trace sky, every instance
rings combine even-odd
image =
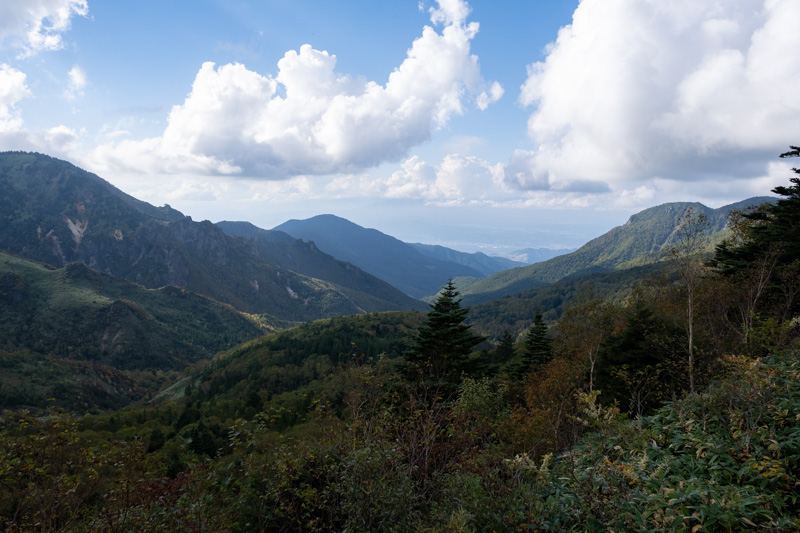
[[[671,201],[697,201],[714,208],[758,195],[788,183],[790,162],[777,156],[800,142],[800,0],[471,0],[408,1],[324,0],[137,0],[0,0],[0,150],[30,150],[65,159],[102,177],[125,192],[155,205],[168,204],[197,220],[247,220],[267,230],[287,220],[331,213],[402,239],[500,255],[522,248],[575,248],[607,231],[642,209]]]

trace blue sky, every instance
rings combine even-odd
[[[268,229],[288,219],[330,212],[406,240],[498,253],[526,247],[575,247],[623,222],[636,211],[668,201],[699,201],[714,207],[761,194],[788,180],[787,164],[776,155],[800,141],[800,32],[800,3],[795,0],[693,0],[471,1],[222,1],[0,0],[0,150],[33,150],[64,158],[105,178],[124,191],[156,205],[167,203],[198,220],[247,220]]]

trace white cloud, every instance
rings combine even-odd
[[[336,56],[304,44],[299,51],[288,51],[278,63],[277,76],[261,75],[240,64],[215,65],[207,62],[202,66],[184,103],[173,107],[163,136],[139,141],[128,140],[99,147],[93,155],[92,167],[102,170],[145,167],[150,171],[231,174],[282,180],[291,176],[351,173],[405,157],[409,149],[429,139],[433,130],[445,126],[453,115],[461,114],[468,96],[477,94],[485,84],[481,77],[477,57],[470,53],[470,43],[478,31],[478,23],[465,21],[470,9],[462,0],[443,0],[431,12],[432,23],[443,25],[440,32],[428,25],[413,43],[404,61],[391,73],[385,85],[335,72]],[[502,87],[496,83],[475,98],[481,110],[502,96]]]
[[[416,156],[409,158],[402,164],[400,169],[392,173],[388,178],[374,181],[377,195],[389,198],[421,199],[426,201],[451,204],[490,203],[507,196],[516,195],[512,190],[505,190],[503,182],[503,165],[493,164],[475,157],[467,157],[456,154],[451,154],[446,156],[438,166],[434,167]]]
[[[486,110],[489,105],[499,100],[504,95],[504,90],[498,82],[494,82],[490,87],[488,92],[485,91],[480,94],[476,100],[477,107],[482,110]]]
[[[682,182],[727,179],[764,175],[767,171],[764,163],[797,139],[800,116],[800,35],[795,25],[800,18],[800,3],[795,0],[729,0],[725,2],[697,2],[693,0],[583,0],[575,11],[572,24],[561,29],[545,60],[531,65],[520,96],[521,103],[535,107],[528,124],[528,133],[536,148],[532,151],[514,153],[506,173],[510,184],[527,189],[577,190],[602,188],[606,183],[614,190],[640,191],[637,184],[657,178]]]
[[[19,112],[16,108],[16,104],[25,97],[30,96],[30,92],[26,84],[26,74],[6,64],[0,64],[0,134],[19,130],[22,126],[22,119]]]
[[[68,74],[68,83],[64,93],[65,98],[72,100],[82,95],[82,92],[88,83],[87,77],[85,72],[79,65],[74,65],[70,70]]]
[[[70,28],[71,19],[74,15],[87,16],[88,12],[88,0],[7,0],[0,3],[0,44],[21,50],[21,55],[26,56],[32,55],[41,51],[57,50],[63,47],[62,34]]]
[[[80,135],[74,130],[63,125],[56,126],[46,130],[34,131],[26,130],[21,113],[17,106],[18,102],[32,95],[26,84],[26,74],[6,64],[0,64],[0,150],[27,150],[38,151],[61,157],[68,157],[76,147]]]

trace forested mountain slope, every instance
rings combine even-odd
[[[59,406],[77,410],[118,407],[156,392],[169,371],[183,371],[187,365],[264,333],[268,327],[223,304],[174,286],[152,289],[92,270],[80,263],[72,263],[62,268],[55,268],[0,251],[0,409],[27,406],[44,407],[47,398],[54,398]]]
[[[156,208],[126,195],[98,177],[63,161],[39,154],[9,152],[0,154],[0,209],[4,215],[0,229],[0,249],[59,266],[80,262],[96,270],[128,279],[151,288],[174,285],[203,294],[247,312],[269,314],[283,320],[299,321],[351,313],[417,308],[418,304],[387,285],[373,280],[365,292],[354,289],[366,275],[354,269],[355,279],[348,279],[346,288],[323,278],[313,278],[265,261],[254,242],[230,236],[208,221],[195,222],[167,206]],[[333,267],[342,282],[346,278],[340,265]]]
[[[424,255],[429,257],[464,265],[474,269],[480,272],[484,275],[490,275],[506,269],[524,266],[528,263],[513,260],[502,257],[489,256],[481,252],[469,253],[457,251],[443,246],[417,243],[410,243],[411,246]]]
[[[650,208],[632,216],[626,223],[589,242],[574,252],[556,257],[540,263],[501,272],[478,281],[463,290],[465,304],[471,305],[543,286],[568,277],[600,272],[653,263],[663,260],[672,244],[678,222],[690,208],[696,213],[704,215],[708,223],[706,236],[709,247],[721,240],[730,212],[734,209],[742,210],[775,199],[768,197],[757,197],[716,209],[709,208],[699,203],[670,203]]]
[[[235,222],[223,221],[216,224],[227,234],[251,239],[259,257],[276,266],[316,279],[322,279],[336,284],[341,291],[354,301],[369,309],[377,309],[388,302],[395,309],[428,309],[425,304],[401,292],[383,281],[348,262],[338,260],[320,250],[314,243],[297,239],[281,231],[261,229],[248,222]]]

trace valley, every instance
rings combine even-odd
[[[532,529],[558,532],[603,523],[624,530],[688,530],[751,527],[789,530],[800,523],[795,493],[799,468],[797,357],[799,177],[773,193],[714,209],[698,203],[671,203],[649,208],[575,250],[558,250],[532,264],[426,244],[409,244],[331,214],[262,229],[246,221],[197,222],[168,206],[151,207],[67,162],[37,153],[0,152],[0,409],[0,519],[20,530],[33,530],[44,519],[50,528],[140,530],[197,523],[188,530],[298,531],[321,530],[412,530],[428,523],[455,532],[463,521],[481,530]]]

